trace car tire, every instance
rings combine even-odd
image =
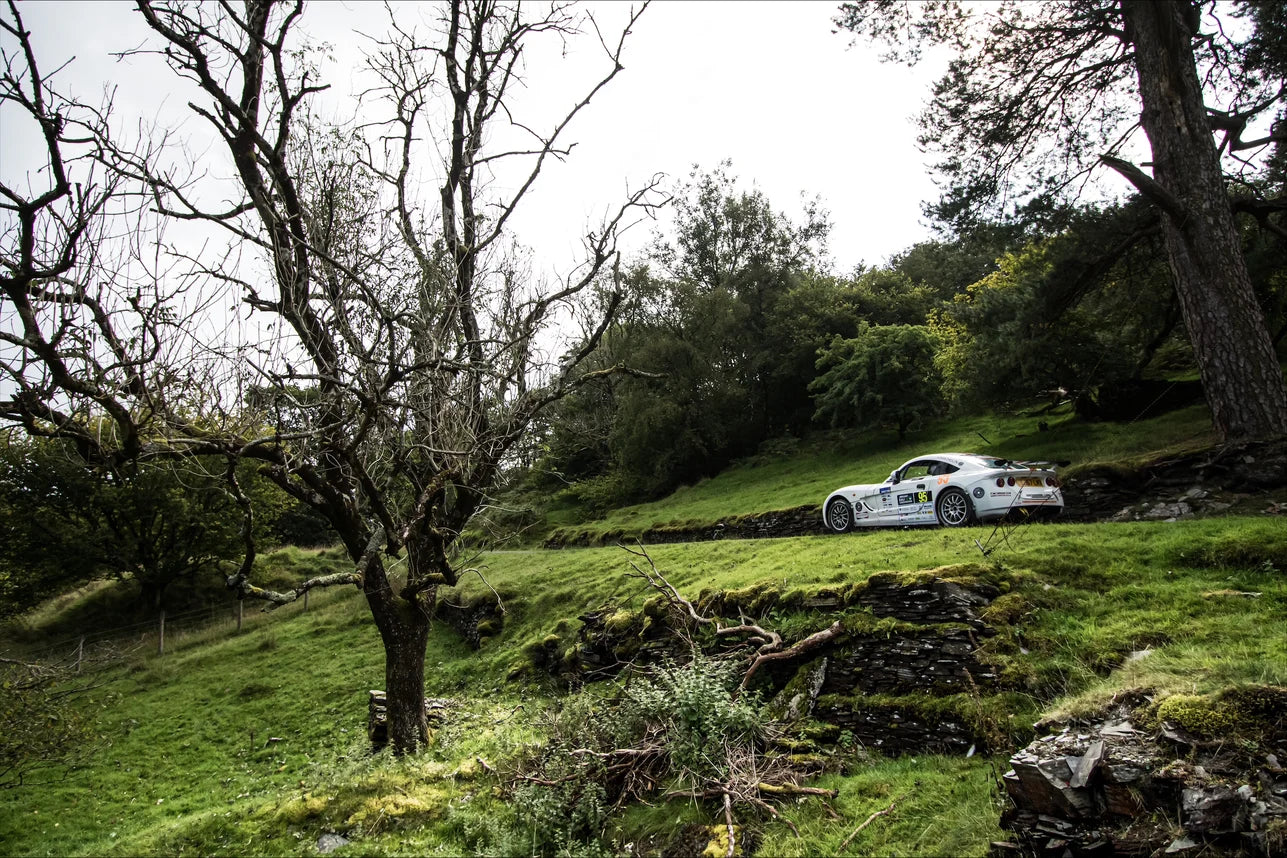
[[[963,527],[969,525],[974,519],[974,513],[971,500],[966,493],[957,488],[948,488],[939,494],[935,509],[938,522],[945,527]]]
[[[825,523],[829,531],[837,533],[843,533],[852,529],[854,521],[853,507],[843,498],[836,498],[828,503],[825,513]]]

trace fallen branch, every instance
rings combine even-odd
[[[838,848],[837,852],[843,852],[854,838],[877,818],[891,813],[899,801],[900,801],[906,796],[900,796],[893,801],[888,807],[883,810],[872,813],[867,819],[854,830]]]
[[[803,639],[785,650],[766,652],[761,651],[749,667],[739,686],[739,690],[745,690],[750,680],[763,664],[772,661],[792,659],[838,637],[843,631],[842,621],[836,620],[829,628],[815,633]]]
[[[736,850],[736,844],[734,820],[732,810],[732,802],[730,794],[726,791],[723,797],[724,814],[728,838],[728,845],[726,853],[726,858],[733,858]]]
[[[821,796],[829,798],[835,798],[839,795],[838,790],[799,786],[794,784],[777,784],[761,782],[756,785],[759,792],[770,795],[781,796]]]
[[[839,637],[845,631],[839,619],[826,629],[815,633],[785,649],[781,635],[756,624],[745,623],[735,626],[723,626],[717,619],[700,614],[691,601],[683,597],[658,569],[648,553],[641,547],[637,549],[619,545],[624,550],[647,561],[646,568],[636,563],[631,563],[635,576],[643,579],[646,583],[665,597],[670,605],[683,613],[699,625],[713,626],[717,637],[746,636],[749,643],[758,645],[755,655],[738,687],[738,693],[746,689],[751,679],[765,663],[795,658]]]

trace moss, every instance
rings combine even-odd
[[[931,569],[903,571],[884,571],[871,574],[865,583],[867,587],[877,586],[902,588],[927,586],[938,581],[953,583],[967,587],[972,587],[984,582],[995,585],[1008,582],[1008,576],[998,568],[976,563],[967,563],[943,566]],[[861,586],[853,594],[861,591]]]
[[[792,753],[783,758],[794,769],[805,771],[814,771],[824,769],[830,761],[826,756],[816,753]]]
[[[478,758],[469,758],[462,761],[453,773],[453,777],[458,779],[467,781],[476,779],[481,774],[485,771],[481,762]]]
[[[805,724],[799,731],[802,738],[808,741],[820,743],[834,743],[839,740],[842,732],[841,728],[835,725],[815,721]]]
[[[299,824],[309,819],[321,817],[326,811],[328,801],[326,797],[306,794],[300,798],[288,801],[278,808],[276,815],[280,820],[287,824]]]
[[[636,626],[642,628],[645,617],[641,611],[634,611],[622,609],[618,609],[604,618],[603,625],[606,632],[619,636],[631,632]]]
[[[500,632],[500,624],[495,620],[489,618],[478,623],[476,629],[480,638],[488,638],[493,637]]]
[[[419,798],[400,794],[373,796],[365,800],[345,821],[350,825],[373,825],[380,819],[399,819],[411,816],[423,818],[431,818],[436,815],[432,806]]]
[[[1158,704],[1155,717],[1158,725],[1168,722],[1199,738],[1210,739],[1229,733],[1235,724],[1234,714],[1226,708],[1205,697],[1192,695],[1174,695],[1165,699]]]
[[[561,637],[557,634],[549,634],[539,640],[531,641],[523,646],[521,652],[529,666],[537,668],[545,668],[551,664],[560,657],[564,649]]]
[[[1146,725],[1156,728],[1166,721],[1201,739],[1215,740],[1233,737],[1273,741],[1266,731],[1274,736],[1283,731],[1282,722],[1283,712],[1287,711],[1287,688],[1267,685],[1247,685],[1227,689],[1212,695],[1173,695],[1157,702],[1143,712]]]
[[[1273,726],[1279,723],[1287,709],[1287,688],[1278,686],[1256,685],[1229,689],[1221,694],[1221,701],[1231,708],[1239,722],[1259,727]]]
[[[779,719],[788,717],[794,699],[809,692],[816,680],[816,675],[821,663],[822,659],[815,659],[797,669],[793,677],[773,698],[767,705],[766,710],[773,717]]]
[[[812,596],[812,592],[803,588],[796,587],[787,591],[780,596],[779,603],[779,607],[784,608],[795,608],[799,607]]]
[[[645,616],[654,619],[661,619],[665,617],[669,608],[669,604],[665,597],[659,594],[647,598],[642,605],[641,609]]]
[[[993,626],[1005,626],[1014,625],[1034,610],[1036,606],[1031,603],[1027,598],[1019,593],[1012,592],[1001,595],[997,598],[981,612],[981,619]]]
[[[818,743],[810,739],[804,738],[779,737],[772,742],[773,748],[788,754],[813,754],[819,751]]]
[[[707,845],[701,854],[701,858],[726,858],[729,854],[729,831],[727,825],[714,825],[708,827],[710,839]],[[742,848],[742,827],[734,825],[733,829],[734,841],[734,856],[745,854]]]
[[[763,617],[778,604],[781,596],[781,588],[777,582],[764,581],[739,589],[705,592],[699,597],[698,606],[701,611],[723,617],[735,617],[741,615],[756,617]]]

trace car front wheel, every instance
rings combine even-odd
[[[959,489],[950,488],[940,493],[936,506],[936,513],[939,523],[946,527],[962,527],[968,525],[973,519],[973,511],[971,502],[967,495]]]
[[[838,533],[843,533],[849,531],[853,524],[853,514],[851,505],[844,498],[835,498],[827,506],[825,517],[826,524],[829,530]]]

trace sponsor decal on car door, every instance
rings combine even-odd
[[[911,524],[931,522],[935,520],[933,504],[934,493],[926,483],[920,482],[908,487],[907,491],[899,492],[896,497],[897,505],[897,517],[900,522]]]
[[[873,510],[872,518],[881,524],[897,523],[898,519],[898,509],[895,499],[895,487],[887,484],[875,487],[875,491],[865,497],[866,504]]]

